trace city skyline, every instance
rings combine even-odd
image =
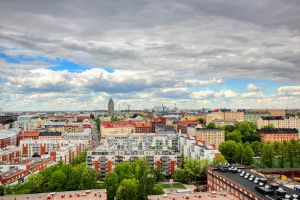
[[[88,4],[82,1],[53,1],[49,2],[31,1],[22,2],[16,1],[0,1],[0,106],[4,111],[18,111],[97,110],[106,108],[110,97],[115,100],[115,110],[119,110],[119,105],[123,105],[123,109],[127,109],[127,104],[132,109],[143,109],[163,105],[173,108],[175,104],[179,108],[284,108],[300,108],[300,102],[300,33],[300,3],[296,1],[267,0],[261,1],[240,1],[210,0],[198,2],[191,1],[128,1],[89,1]]]

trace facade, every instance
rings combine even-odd
[[[103,138],[108,136],[121,135],[127,135],[135,133],[150,133],[150,132],[152,129],[152,127],[150,123],[141,121],[142,122],[128,121],[126,122],[116,122],[112,123],[110,122],[106,122],[102,123],[100,127],[101,137]]]
[[[150,164],[154,169],[160,168],[164,171],[166,176],[171,176],[176,171],[179,156],[178,151],[178,134],[158,134],[150,133],[148,134],[136,134],[119,136],[113,136],[102,139],[100,144],[98,148],[90,151],[88,151],[87,161],[88,165],[96,169],[101,175],[105,175],[114,168],[117,164],[122,163],[126,161],[133,162],[140,158],[147,157]]]
[[[87,164],[98,172],[103,176],[107,175],[115,166],[124,162],[133,162],[139,159],[146,157],[149,163],[153,169],[161,169],[165,176],[172,177],[176,170],[179,157],[179,155],[172,151],[158,151],[154,150],[142,151],[144,150],[136,151],[124,151],[120,150],[114,151],[94,150],[89,152],[88,153],[87,160]]]
[[[55,140],[53,141],[61,140],[62,133],[60,132],[41,132],[39,135],[39,140]]]
[[[208,146],[212,146],[216,148],[218,148],[221,143],[225,141],[225,133],[223,130],[219,129],[213,129],[203,128],[196,126],[189,126],[187,130],[187,134],[186,135],[191,137],[191,136],[195,138],[197,141],[202,143]]]
[[[273,182],[273,183],[268,180],[260,175],[250,171],[250,170],[242,166],[213,165],[210,165],[207,170],[207,179],[208,187],[209,191],[227,191],[235,197],[239,199],[248,200],[252,199],[254,200],[277,199],[288,199],[292,196],[294,200],[300,198],[300,193],[286,187]],[[236,169],[233,171],[228,169],[231,167]]]
[[[261,129],[259,130],[260,136],[260,141],[263,142],[280,142],[294,140],[298,140],[299,138],[299,134],[297,129]]]
[[[21,140],[26,139],[38,139],[40,134],[40,132],[36,132],[35,130],[35,132],[31,131],[32,132],[25,131],[27,132],[23,132],[19,135],[19,139]]]
[[[275,129],[276,128],[293,128],[300,129],[300,118],[298,117],[280,116],[267,116],[265,117],[260,117],[257,121],[257,128],[259,129],[263,128],[268,125],[273,125]]]
[[[1,148],[0,151],[0,160],[1,164],[4,163],[19,163],[21,159],[21,148],[16,146],[8,146],[4,148]]]
[[[65,127],[66,123],[65,121],[48,121],[48,122],[44,124],[45,129],[49,131],[56,132],[56,131],[60,132],[64,132],[65,131]]]
[[[108,112],[110,115],[114,115],[114,103],[112,98],[110,98],[108,104]]]
[[[200,192],[192,193],[193,191],[186,190],[186,193],[179,193],[183,190],[176,190],[179,191],[178,193],[169,194],[159,195],[150,195],[146,198],[148,198],[148,200],[172,199],[170,200],[200,200],[198,199],[205,200],[212,200],[210,199],[219,200],[239,200],[228,192],[218,191],[219,192],[214,191],[208,192]]]
[[[187,135],[181,135],[179,138],[179,149],[180,153],[184,155],[185,158],[203,159],[207,159],[211,161],[215,158],[215,155],[219,153],[215,148],[211,146],[207,146],[203,144],[196,141],[195,138],[186,136]]]
[[[261,112],[247,111],[249,112],[245,112],[245,121],[247,121],[251,122],[256,123],[259,118],[263,116],[264,117],[269,116],[271,115],[267,112]]]
[[[192,127],[196,126],[201,125],[200,122],[196,121],[189,121],[185,120],[187,121],[180,121],[178,125],[178,130],[179,132],[180,130],[181,134],[185,134],[188,135],[188,127],[189,127],[193,126]]]
[[[68,123],[70,124],[66,124],[64,127],[64,131],[63,132],[71,133],[75,133],[82,132],[83,130],[83,124],[81,123]]]
[[[24,180],[24,176],[25,177],[32,173],[39,171],[48,167],[55,163],[49,158],[45,159],[39,158],[34,158],[24,163],[25,167],[18,167],[10,169],[7,171],[1,173],[0,176],[0,180],[1,184],[5,185],[14,183],[20,181]]]
[[[22,115],[17,118],[17,121],[14,122],[14,127],[16,128],[20,128],[24,131],[36,131],[40,126],[41,128],[42,120],[33,115]]]
[[[18,142],[18,138],[19,134],[21,131],[20,129],[16,128],[12,129],[6,130],[0,130],[0,148],[4,148],[11,145],[17,146]]]

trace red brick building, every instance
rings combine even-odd
[[[259,130],[260,136],[260,141],[263,142],[280,142],[294,140],[298,140],[299,138],[299,134],[297,129],[285,129],[281,128],[283,129],[261,129]]]
[[[38,139],[40,134],[39,132],[22,132],[19,136],[20,141],[21,140],[26,139]]]
[[[155,128],[156,124],[165,124],[166,126],[166,120],[167,122],[166,118],[153,118],[151,121],[151,132],[155,133],[153,132],[155,132]]]
[[[200,122],[196,121],[180,121],[178,125],[178,131],[180,130],[182,134],[187,134],[187,127],[193,125],[197,126],[197,125],[201,124]]]

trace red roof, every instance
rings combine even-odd
[[[38,132],[24,132],[20,134],[20,137],[37,137],[41,134]]]
[[[164,118],[154,118],[150,121],[153,122],[162,122],[166,119]]]
[[[181,121],[180,120],[179,125],[186,126],[193,124],[197,124],[195,125],[202,124],[200,122],[196,121],[186,120],[188,121]]]
[[[151,124],[147,122],[134,122],[128,121],[130,122],[117,122],[113,123],[107,122],[102,123],[102,126],[105,128],[114,128],[131,127],[151,127]]]

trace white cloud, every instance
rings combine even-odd
[[[300,85],[295,85],[297,86],[287,86],[279,87],[277,90],[279,94],[279,95],[288,96],[300,96]]]
[[[249,92],[251,92],[260,91],[262,88],[252,83],[251,83],[247,85],[247,88]]]

